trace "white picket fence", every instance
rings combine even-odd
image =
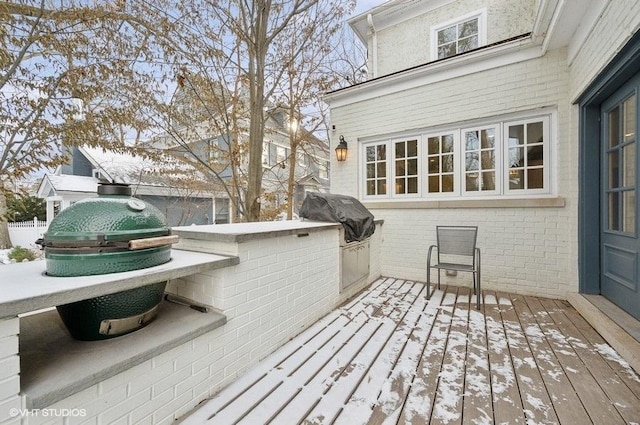
[[[38,221],[35,216],[33,221],[8,223],[9,236],[14,247],[19,246],[27,248],[37,248],[35,241],[43,236],[46,231],[48,226],[46,221]]]

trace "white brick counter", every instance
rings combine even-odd
[[[331,223],[294,222],[254,223],[178,228],[173,231],[182,237],[176,248],[187,257],[208,254],[237,258],[236,263],[215,269],[197,268],[189,275],[176,276],[167,286],[167,291],[186,299],[210,306],[225,317],[226,324],[204,333],[81,390],[38,411],[31,409],[20,389],[18,357],[19,319],[15,317],[0,318],[0,424],[71,424],[80,423],[103,424],[169,424],[218,391],[246,370],[360,290],[379,276],[379,251],[381,230],[377,229],[371,240],[371,273],[369,278],[344,292],[339,293],[339,225]],[[91,341],[92,353],[99,353],[99,345],[106,341]],[[123,349],[127,344],[118,343],[118,338],[109,341]],[[81,350],[84,343],[73,342],[74,350]]]

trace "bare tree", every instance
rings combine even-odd
[[[0,67],[0,182],[10,181],[44,168],[54,167],[64,161],[68,145],[84,144],[153,156],[170,145],[141,143],[145,136],[160,132],[172,140],[173,153],[184,158],[187,154],[196,168],[210,177],[210,190],[227,193],[237,213],[250,222],[260,219],[263,171],[262,149],[265,138],[265,109],[274,102],[284,102],[290,109],[290,116],[298,117],[318,93],[330,87],[329,76],[321,67],[329,38],[351,4],[336,0],[258,0],[242,3],[235,0],[180,2],[173,0],[145,0],[138,2],[98,0],[89,6],[80,0],[59,0],[53,2],[17,0],[0,4]],[[166,92],[176,89],[187,97],[168,103]],[[0,246],[8,245],[7,225],[0,222]],[[291,160],[299,143],[293,132]],[[0,190],[0,217],[5,203]],[[208,143],[206,155],[202,155],[204,141]],[[176,111],[181,103],[190,107]],[[124,139],[135,139],[135,143],[126,143]]]
[[[276,89],[279,102],[287,106],[293,125],[290,131],[290,155],[288,159],[287,198],[287,218],[291,219],[293,214],[295,195],[294,191],[296,182],[296,167],[298,155],[302,154],[311,160],[317,156],[324,147],[319,145],[319,141],[313,134],[326,127],[326,109],[321,100],[322,93],[338,86],[341,73],[332,65],[339,64],[335,55],[341,52],[334,47],[342,25],[341,19],[355,6],[355,2],[342,2],[339,7],[334,7],[332,16],[317,12],[294,20],[283,32],[283,36],[276,40],[276,51],[287,71],[280,80]],[[302,122],[302,117],[308,117]]]
[[[192,131],[189,137],[184,125],[175,126],[165,125],[165,132],[173,137],[181,148],[193,156],[202,149],[194,148],[194,141],[208,132],[209,137],[223,137],[226,158],[232,169],[223,174],[207,158],[193,159],[196,164],[208,169],[229,195],[237,211],[245,220],[254,221],[260,219],[263,174],[262,152],[265,133],[266,110],[283,99],[283,81],[295,81],[292,71],[307,58],[313,58],[316,51],[323,52],[326,48],[321,41],[330,39],[323,34],[334,32],[350,4],[337,0],[258,0],[251,2],[238,2],[234,0],[211,1],[205,0],[198,3],[177,3],[169,9],[176,11],[170,20],[175,23],[173,35],[169,37],[175,43],[166,45],[175,61],[182,64],[181,69],[176,71],[178,84],[185,90],[189,89],[199,104],[196,109],[209,115],[210,127],[199,125],[199,135]],[[176,113],[172,111],[173,123],[176,123]],[[318,69],[311,68],[303,72],[311,73]],[[192,122],[203,122],[191,116]],[[295,107],[300,108],[303,103],[297,103]],[[323,78],[316,78],[320,84]]]
[[[90,5],[72,0],[52,4],[43,0],[3,2],[0,6],[0,68],[0,184],[2,185],[36,171],[57,166],[65,160],[67,147],[76,144],[102,145],[116,150],[127,148],[122,139],[122,135],[131,131],[141,133],[147,126],[144,112],[151,96],[150,91],[157,89],[156,74],[152,74],[142,67],[141,59],[149,55],[148,40],[155,29],[118,6],[107,3]],[[0,221],[0,246],[10,246],[6,222]],[[4,216],[7,204],[0,189],[0,217]]]

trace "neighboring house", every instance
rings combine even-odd
[[[341,134],[349,144],[346,162],[331,161],[331,191],[357,196],[384,224],[382,275],[425,281],[427,247],[435,242],[435,225],[458,224],[479,226],[483,281],[485,289],[565,298],[571,292],[602,294],[635,317],[640,319],[640,227],[638,222],[640,175],[637,142],[640,78],[640,2],[633,0],[458,0],[391,0],[348,21],[368,50],[369,81],[326,94],[332,120],[331,145],[335,147]],[[469,278],[464,273],[448,282]]]
[[[263,145],[262,161],[264,173],[263,178],[263,189],[276,194],[276,206],[286,204],[286,194],[291,154],[289,134],[291,126],[291,122],[286,111],[282,108],[274,108],[268,111],[265,126],[265,141]],[[308,192],[329,192],[329,147],[326,142],[314,136],[303,128],[296,128],[296,136],[300,141],[296,153],[296,159],[294,190],[294,211],[297,212]]]
[[[50,222],[57,213],[81,199],[97,196],[97,188],[99,181],[129,184],[135,197],[142,199],[159,208],[166,215],[169,226],[197,224],[211,224],[215,222],[228,222],[228,213],[217,204],[225,205],[226,199],[218,199],[212,194],[186,181],[196,171],[182,165],[177,166],[184,174],[175,171],[175,167],[170,167],[171,159],[166,157],[162,163],[136,156],[106,151],[100,148],[83,147],[73,148],[69,163],[57,168],[56,173],[44,175],[38,189],[38,196],[47,200],[47,222]]]
[[[236,168],[235,181],[231,166],[230,132],[235,131],[240,152],[247,152],[248,131],[249,117],[234,118],[234,114],[243,114],[247,109],[245,104],[248,100],[241,86],[238,97],[234,97],[229,91],[214,87],[200,76],[191,76],[189,81],[178,88],[173,100],[173,112],[167,131],[155,137],[150,143],[154,148],[166,149],[184,155],[185,160],[212,176],[212,181],[217,181],[219,189],[225,187],[232,193],[244,193],[245,187],[237,188],[233,185],[242,185],[246,180],[247,155],[241,153],[239,158],[235,158]],[[292,134],[296,144],[296,163],[294,175],[294,211],[299,208],[307,192],[314,191],[328,192],[329,186],[329,144],[299,125],[299,120],[290,118],[286,107],[272,107],[265,112],[265,131],[262,156],[263,174],[263,190],[266,195],[262,205],[263,211],[270,208],[281,209],[286,205],[290,162],[292,153],[291,144]],[[196,93],[194,86],[200,87]],[[227,201],[232,209],[232,202]]]

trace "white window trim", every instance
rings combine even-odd
[[[386,154],[388,159],[390,152],[392,156],[391,161],[392,161],[391,168],[391,187],[388,182],[388,189],[391,189],[391,198],[417,198],[422,197],[423,175],[423,170],[421,165],[422,151],[422,136],[417,135],[415,136],[410,136],[392,139],[387,149],[391,149],[391,151]],[[417,193],[404,193],[400,194],[395,191],[396,168],[395,147],[395,142],[406,142],[412,140],[417,140],[417,167],[418,189]]]
[[[487,8],[481,9],[457,18],[432,26],[430,30],[430,57],[431,61],[438,60],[437,47],[438,47],[437,38],[437,32],[443,29],[466,21],[478,17],[478,48],[487,45]]]
[[[554,153],[557,148],[557,111],[554,107],[536,111],[521,112],[442,127],[399,133],[395,135],[360,141],[358,171],[360,194],[360,199],[364,201],[409,201],[418,199],[423,200],[454,201],[480,199],[493,200],[516,199],[534,199],[547,198],[556,196],[557,185],[556,178],[558,171]],[[544,189],[508,190],[508,139],[505,135],[509,125],[531,123],[529,122],[543,121],[544,136],[543,153]],[[492,128],[496,128],[496,166],[501,165],[501,169],[497,168],[496,183],[496,191],[463,192],[462,178],[464,178],[463,133],[468,130]],[[428,157],[428,137],[454,134],[454,163],[459,167],[454,173],[454,191],[445,193],[428,193],[428,174],[426,161]],[[413,139],[415,137],[422,141],[418,146],[419,195],[412,194],[394,195],[395,160],[394,156],[390,158],[393,141]],[[383,195],[366,195],[366,146],[386,144],[387,154],[386,170],[387,176],[387,193]]]
[[[391,166],[389,158],[389,150],[390,142],[389,138],[384,140],[377,140],[364,143],[360,146],[361,149],[359,165],[360,171],[359,176],[362,199],[369,200],[391,199],[391,191],[389,185]],[[367,173],[366,148],[369,146],[377,146],[379,145],[385,145],[387,150],[386,157],[386,164],[385,164],[387,184],[387,193],[383,195],[367,195]]]
[[[452,197],[459,198],[460,194],[460,179],[458,175],[459,169],[454,168],[460,164],[460,151],[459,147],[460,143],[460,131],[456,128],[452,128],[450,129],[445,129],[433,132],[425,133],[423,137],[424,143],[424,149],[423,147],[424,156],[420,158],[420,162],[425,164],[424,173],[423,198],[428,199],[451,199]],[[448,134],[452,134],[454,139],[454,149],[453,153],[454,173],[453,171],[454,183],[453,192],[429,192],[428,171],[428,139],[431,137],[440,137]]]
[[[474,126],[460,129],[460,172],[461,174],[460,179],[461,195],[465,197],[475,197],[498,196],[502,195],[503,180],[502,176],[505,172],[504,163],[502,160],[502,153],[505,148],[502,136],[503,128],[498,122],[493,124]],[[494,129],[495,139],[494,144],[495,187],[494,191],[466,191],[464,181],[466,171],[466,150],[464,134],[469,131],[479,131],[489,129]]]
[[[551,157],[550,153],[552,144],[551,143],[552,132],[551,127],[551,116],[539,116],[517,120],[504,121],[502,130],[503,138],[503,151],[505,152],[503,161],[504,177],[503,175],[504,192],[504,196],[547,194],[551,193],[551,176],[550,178]],[[509,189],[509,183],[508,127],[512,125],[526,124],[539,121],[543,122],[543,189]]]

